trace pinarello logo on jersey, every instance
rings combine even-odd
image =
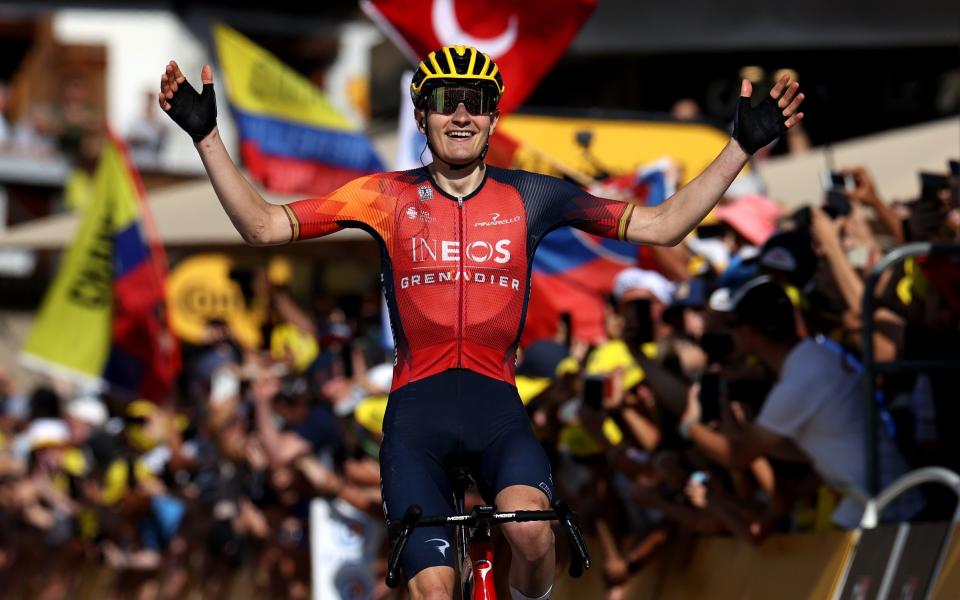
[[[500,213],[490,213],[490,221],[483,221],[475,222],[474,227],[489,227],[501,225],[505,225],[518,222],[520,221],[520,216],[518,215],[511,217],[501,219]]]

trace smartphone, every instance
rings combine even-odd
[[[701,377],[700,384],[701,421],[707,423],[718,420],[720,416],[720,400],[723,389],[723,383],[721,377],[716,373],[708,372]]]
[[[705,332],[700,339],[700,346],[707,355],[708,361],[712,364],[721,363],[734,353],[735,350],[733,337],[728,333],[721,333]]]
[[[573,324],[571,312],[562,312],[559,317],[560,321],[563,325],[565,333],[563,344],[568,349],[571,347],[573,339],[572,328]]]
[[[628,318],[625,325],[624,338],[630,346],[635,346],[647,343],[654,340],[654,327],[651,308],[651,301],[648,299],[638,299],[626,303],[627,312],[623,314]]]
[[[811,207],[808,204],[807,206],[803,206],[794,212],[791,218],[797,230],[805,231],[809,231],[812,223]]]
[[[589,375],[584,378],[583,385],[583,401],[585,405],[595,410],[602,410],[603,406],[603,402],[606,385],[606,381],[603,376],[595,375]]]
[[[939,202],[939,192],[949,188],[949,178],[945,175],[935,173],[923,172],[919,172],[921,187],[920,201],[924,201]]]
[[[835,171],[825,169],[822,173],[822,183],[825,190],[829,190],[852,191],[856,185],[853,175],[845,174]]]
[[[826,193],[823,209],[830,217],[835,219],[838,217],[850,215],[851,210],[851,205],[849,199],[845,193],[835,189],[830,189]]]
[[[349,379],[354,376],[353,354],[354,348],[352,340],[342,344],[340,351],[340,358],[343,368],[343,376]]]

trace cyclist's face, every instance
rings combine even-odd
[[[488,114],[473,115],[467,111],[462,101],[451,115],[446,115],[431,111],[417,111],[417,123],[425,124],[431,147],[441,160],[456,164],[467,163],[478,158],[486,144],[489,136],[495,128],[499,118],[499,110]]]

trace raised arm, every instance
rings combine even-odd
[[[671,246],[680,243],[717,203],[753,153],[773,141],[780,135],[801,121],[804,113],[797,111],[804,99],[797,82],[790,83],[788,76],[784,76],[774,86],[767,97],[756,106],[751,106],[752,84],[744,78],[741,87],[741,95],[734,123],[733,137],[717,157],[695,178],[660,205],[653,207],[636,207],[626,230],[626,239],[632,242]]]
[[[235,227],[249,245],[267,245],[291,242],[292,231],[287,214],[283,207],[266,202],[240,172],[230,157],[220,137],[216,122],[216,105],[213,87],[212,67],[204,65],[201,75],[204,90],[200,94],[189,84],[175,61],[170,61],[161,77],[161,87],[159,97],[159,105],[174,121],[192,137],[218,198]]]

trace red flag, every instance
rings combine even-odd
[[[132,196],[117,200],[130,204],[122,212],[128,216],[117,221],[113,244],[113,291],[112,344],[103,376],[114,389],[159,402],[166,401],[181,367],[180,346],[171,329],[167,314],[165,289],[167,270],[167,261],[163,245],[159,240],[146,199],[146,191],[138,171],[130,159],[128,149],[121,139],[110,133],[107,138],[119,154],[122,165],[114,176],[125,183],[116,185],[118,189],[132,192]]]
[[[471,45],[488,54],[496,61],[503,75],[506,90],[500,104],[500,110],[507,114],[523,103],[544,76],[566,50],[573,38],[596,6],[596,0],[529,0],[521,3],[504,0],[488,0],[482,3],[452,0],[362,0],[361,7],[415,63],[431,51],[446,45]]]

